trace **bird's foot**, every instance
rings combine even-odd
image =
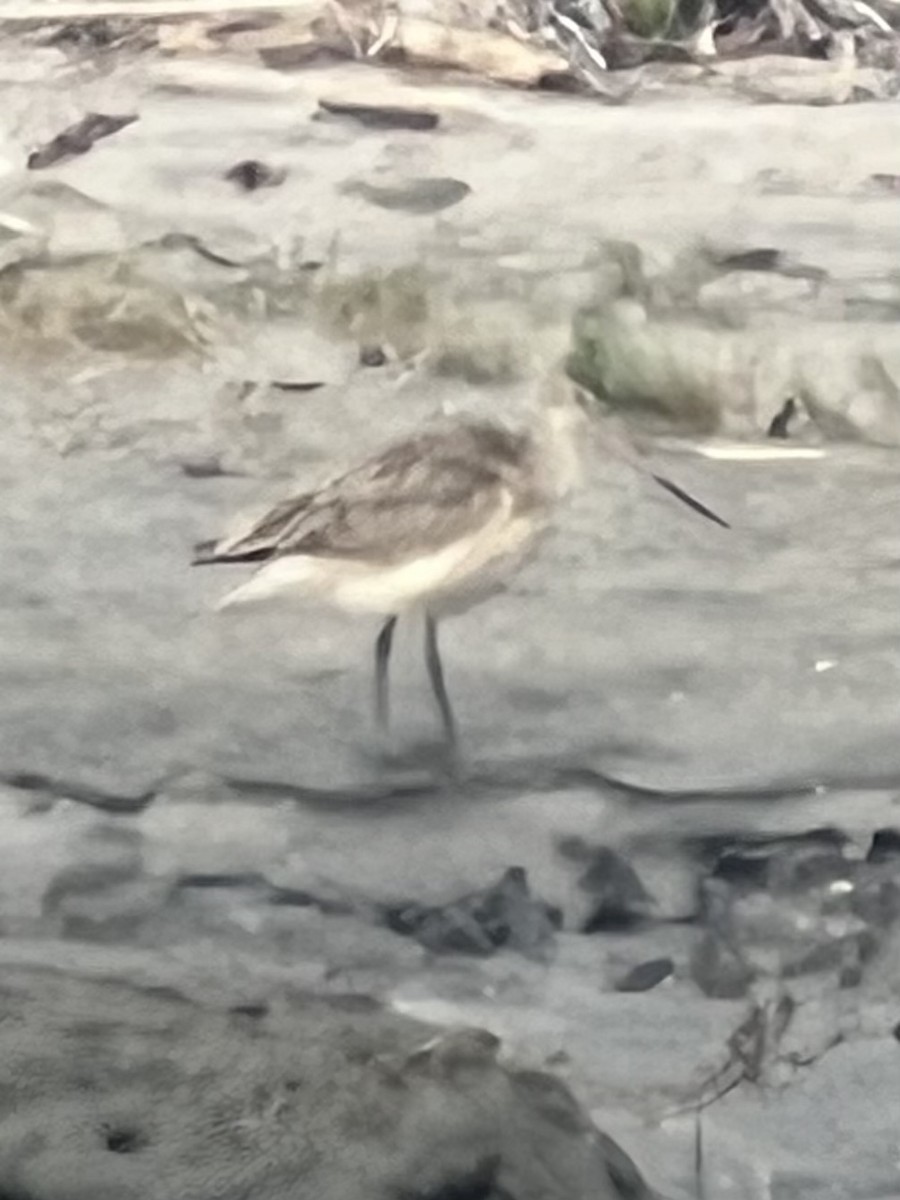
[[[374,750],[372,756],[382,770],[394,772],[420,771],[426,772],[432,777],[457,777],[460,769],[460,757],[457,743],[444,740],[423,740],[398,746],[389,742],[386,738],[381,738]]]

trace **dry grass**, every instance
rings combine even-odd
[[[408,266],[384,272],[370,271],[354,274],[340,274],[332,267],[318,280],[313,295],[315,319],[332,336],[352,339],[363,345],[389,345],[402,358],[411,357],[427,347],[433,283],[424,267]]]
[[[147,359],[165,358],[186,352],[200,352],[212,334],[209,325],[210,312],[203,304],[159,283],[143,278],[124,257],[110,255],[83,258],[63,263],[37,260],[15,263],[0,272],[0,334],[13,348],[37,347],[125,353]]]

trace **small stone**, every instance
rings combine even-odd
[[[870,847],[867,854],[867,862],[874,864],[887,862],[900,857],[900,830],[893,828],[887,827],[876,830],[873,835]]]
[[[674,964],[670,958],[664,957],[645,962],[634,967],[615,984],[615,990],[621,992],[642,992],[649,991],[670,976],[674,970]]]
[[[384,209],[422,215],[435,213],[457,204],[470,194],[471,188],[465,182],[449,177],[437,178],[415,178],[391,185],[373,184],[363,181],[353,181],[345,184],[342,190],[348,195],[357,195],[374,205]]]
[[[223,177],[227,180],[236,183],[249,192],[260,188],[277,186],[284,182],[287,176],[286,170],[273,168],[258,160],[249,159],[240,161],[229,169]]]
[[[326,116],[349,119],[367,128],[384,129],[401,129],[417,131],[428,131],[437,128],[440,119],[438,114],[430,110],[397,105],[382,105],[323,99],[319,101],[320,113],[316,116]]]
[[[561,924],[561,915],[556,909],[531,895],[523,868],[513,867],[506,872],[496,884],[443,906],[422,906],[414,903],[390,908],[384,914],[387,925],[397,933],[416,938],[423,946],[435,953],[455,953],[488,956],[505,946],[531,956],[544,950]]]
[[[361,366],[372,368],[378,368],[384,366],[387,361],[387,356],[381,346],[377,345],[364,345],[360,348],[359,361]]]
[[[186,477],[194,479],[204,479],[220,477],[230,474],[223,465],[221,460],[218,456],[210,455],[182,459],[179,464],[180,469]]]

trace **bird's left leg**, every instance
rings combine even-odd
[[[430,682],[440,713],[447,742],[451,748],[455,748],[457,743],[456,724],[445,683],[438,645],[436,623],[432,615],[426,615],[425,634],[425,658]]]

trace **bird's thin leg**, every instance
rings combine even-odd
[[[384,735],[387,731],[389,722],[388,669],[394,631],[397,623],[397,616],[391,616],[385,622],[376,640],[375,651],[375,702],[376,716],[379,732]]]
[[[425,638],[425,653],[429,679],[440,713],[446,737],[449,745],[454,748],[457,742],[456,725],[445,683],[438,645],[436,623],[433,617],[426,615]]]

